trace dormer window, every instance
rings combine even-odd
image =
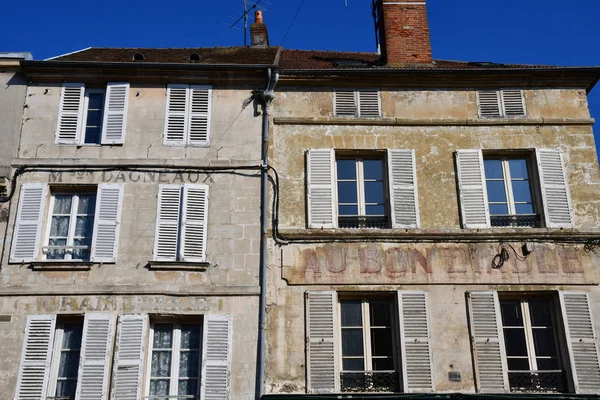
[[[133,61],[143,61],[145,60],[145,56],[141,53],[135,53],[133,56]]]
[[[189,61],[200,61],[200,55],[197,53],[192,53],[189,57]]]

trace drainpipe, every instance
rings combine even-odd
[[[260,282],[259,317],[257,355],[257,366],[256,387],[255,392],[256,396],[256,400],[260,400],[264,393],[265,367],[266,307],[267,285],[267,239],[268,217],[268,155],[269,133],[269,122],[270,104],[275,98],[275,94],[274,90],[279,78],[279,73],[272,74],[272,70],[268,68],[268,79],[266,89],[258,92],[257,97],[261,102],[263,107],[262,114],[262,154],[261,177],[261,228],[260,251]]]

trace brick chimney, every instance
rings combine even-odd
[[[268,33],[266,25],[263,20],[262,11],[258,10],[255,13],[255,21],[250,27],[251,47],[269,47],[269,42]]]
[[[383,15],[383,26],[381,30],[381,38],[383,54],[386,59],[387,64],[392,66],[405,63],[432,63],[432,56],[426,6],[426,0],[380,0],[380,15]]]

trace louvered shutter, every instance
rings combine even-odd
[[[46,394],[54,339],[56,319],[56,315],[28,315],[23,346],[15,396],[15,400],[38,400],[46,398]]]
[[[336,195],[336,185],[334,175],[335,154],[333,149],[313,149],[308,151],[308,156],[307,165],[308,169],[307,178],[307,185],[308,219],[310,228],[335,228],[337,225],[337,207],[335,203]]]
[[[561,152],[553,149],[536,149],[537,162],[544,209],[546,227],[553,228],[573,228],[573,219],[571,203],[563,160]]]
[[[116,262],[118,244],[121,212],[123,193],[123,185],[117,184],[99,184],[98,189],[92,246],[91,260],[95,262]]]
[[[210,142],[210,124],[211,106],[212,90],[210,86],[191,86],[188,126],[189,136],[189,144],[200,146],[209,146]]]
[[[232,319],[231,315],[205,315],[204,321],[203,338],[203,348],[201,386],[201,399],[206,400],[220,400],[229,399],[230,391],[231,360],[232,336]]]
[[[189,94],[189,85],[177,85],[173,84],[167,86],[167,99],[165,123],[164,145],[186,145],[186,133],[188,129],[187,118],[188,114]]]
[[[334,91],[334,112],[336,116],[357,116],[357,109],[356,102],[355,91],[351,90],[343,90],[339,89]]]
[[[80,133],[82,129],[85,88],[84,84],[80,83],[64,83],[62,86],[56,135],[56,144],[77,144],[80,138]]]
[[[337,331],[337,293],[333,291],[311,291],[306,293],[306,310],[307,358],[307,384],[309,393],[335,393],[340,391],[337,351],[338,336]]]
[[[378,117],[381,115],[380,104],[380,95],[378,90],[372,89],[367,90],[358,90],[359,116],[364,117]]]
[[[525,106],[523,92],[522,90],[503,90],[500,92],[502,100],[503,112],[505,117],[524,116],[525,114]]]
[[[569,357],[575,390],[576,393],[587,394],[600,394],[600,359],[598,351],[598,337],[592,316],[588,294],[577,292],[559,292],[561,307],[566,334],[566,340],[569,353]]]
[[[475,366],[477,389],[479,393],[496,393],[509,391],[506,355],[499,301],[496,291],[474,291],[468,293],[469,301],[469,307],[471,342],[476,366]]]
[[[142,393],[143,367],[148,326],[148,316],[145,314],[136,314],[134,315],[120,315],[117,330],[117,334],[114,361],[112,373],[111,395],[110,400],[136,400],[141,399]]]
[[[180,219],[181,197],[182,187],[179,185],[160,185],[159,189],[157,211],[154,256],[155,260],[173,261],[178,259]]]
[[[478,91],[477,94],[479,110],[480,117],[502,117],[501,103],[500,92],[496,91],[486,90],[488,91]]]
[[[109,369],[113,347],[114,327],[114,315],[110,314],[94,313],[86,313],[84,321],[77,387],[75,400],[108,400]]]
[[[486,228],[490,227],[490,220],[485,179],[484,167],[482,154],[480,150],[458,150],[456,154],[457,172],[459,187],[462,222],[463,228]]]
[[[388,170],[390,186],[391,218],[393,228],[418,228],[420,223],[418,201],[416,174],[415,154],[415,150],[396,150],[388,149],[387,153],[388,159]]]
[[[38,255],[43,213],[47,190],[47,184],[41,183],[24,183],[21,188],[21,191],[12,244],[10,262],[30,262],[36,259]]]
[[[125,134],[130,84],[128,82],[120,83],[111,83],[107,84],[104,114],[102,128],[102,144],[123,144]]]
[[[205,261],[207,227],[208,205],[209,189],[207,185],[184,185],[183,200],[181,246],[181,253],[184,261],[200,262]]]

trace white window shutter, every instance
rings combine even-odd
[[[78,377],[77,387],[75,400],[108,400],[109,369],[113,346],[114,330],[115,326],[113,314],[97,313],[86,313],[84,321]]]
[[[416,172],[415,150],[403,150],[387,149],[388,169],[390,189],[391,219],[393,228],[418,228],[420,224],[417,187]]]
[[[207,185],[185,185],[183,191],[182,220],[181,227],[182,231],[181,238],[181,254],[183,261],[201,262],[205,261],[206,245],[208,207],[209,189]]]
[[[546,228],[573,228],[573,213],[563,160],[561,152],[553,149],[536,149],[536,154],[543,204]]]
[[[334,112],[335,116],[357,116],[357,108],[355,92],[354,90],[348,90],[338,89],[334,91]]]
[[[182,189],[181,185],[159,185],[157,211],[154,256],[154,260],[173,261],[178,260],[179,254],[179,237],[180,223],[181,195]]]
[[[110,400],[136,400],[142,398],[143,366],[144,362],[148,328],[148,318],[147,314],[137,314],[127,315],[123,314],[119,316],[114,360],[112,373],[111,395]]]
[[[487,90],[485,91],[478,91],[477,94],[479,113],[480,117],[501,117],[502,115],[501,102],[500,91]]]
[[[212,90],[210,86],[196,86],[192,85],[190,89],[190,101],[188,121],[189,141],[190,145],[202,146],[206,147],[210,145],[210,122],[211,110]]]
[[[123,144],[125,135],[129,93],[130,84],[127,82],[116,83],[110,81],[107,85],[105,105],[102,128],[102,144]]]
[[[561,307],[571,368],[576,394],[600,394],[600,358],[598,350],[598,337],[592,316],[588,294],[581,292],[568,292],[559,292]]]
[[[374,89],[370,89],[366,90],[358,90],[359,116],[362,117],[377,117],[381,116],[380,98],[380,94],[378,90]]]
[[[167,98],[165,122],[164,145],[178,145],[182,146],[186,144],[186,133],[188,129],[187,121],[189,98],[189,85],[172,84],[167,86]]]
[[[201,393],[200,398],[204,400],[220,400],[229,399],[230,395],[230,388],[232,337],[232,319],[231,315],[205,315],[204,320],[202,358]]]
[[[335,228],[337,225],[336,182],[334,175],[335,154],[333,149],[313,149],[308,151],[307,171],[307,195],[309,228]]]
[[[82,129],[83,119],[83,107],[85,91],[85,86],[81,83],[64,83],[62,87],[56,135],[56,144],[77,144],[79,140]]]
[[[500,93],[502,99],[503,115],[507,117],[524,116],[526,115],[525,106],[524,96],[522,90],[502,90]]]
[[[336,393],[340,391],[339,375],[340,371],[337,352],[338,350],[337,295],[336,291],[311,291],[306,293],[306,309],[307,359],[307,381],[309,393]]]
[[[119,184],[99,184],[98,189],[92,246],[91,260],[95,262],[115,262],[117,253],[123,193],[123,185]]]
[[[478,393],[497,393],[509,391],[507,361],[499,302],[497,292],[493,291],[473,291],[468,293],[471,341],[474,355],[477,389]]]
[[[49,376],[55,331],[56,315],[28,315],[18,376],[15,400],[24,400],[45,399]]]
[[[43,214],[47,190],[47,184],[43,183],[24,183],[21,188],[19,203],[15,226],[13,236],[10,260],[12,262],[30,262],[36,259],[38,255]]]
[[[459,185],[460,201],[462,221],[463,228],[490,228],[490,219],[485,178],[483,159],[481,150],[457,150],[456,155],[457,173]]]
[[[431,341],[431,328],[429,316],[427,293],[422,291],[397,291],[398,298],[400,331],[403,377],[402,381],[405,393],[434,392],[433,367]]]

